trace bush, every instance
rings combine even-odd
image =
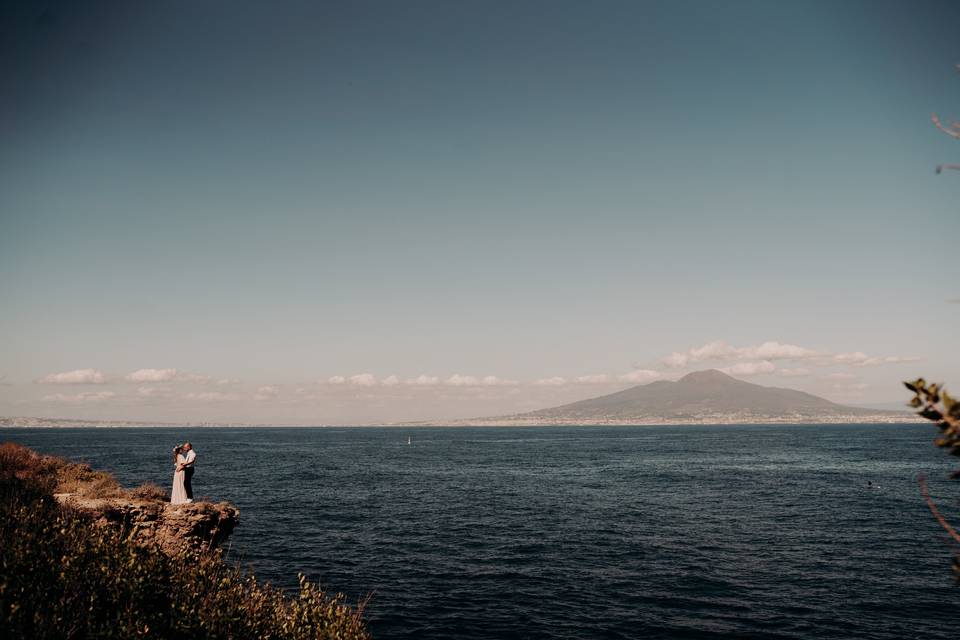
[[[151,502],[164,502],[168,501],[170,496],[167,490],[151,482],[147,482],[135,488],[129,492],[129,496],[134,499]]]
[[[348,640],[370,638],[362,618],[362,607],[350,608],[340,594],[331,596],[301,577],[300,593],[294,597],[258,582],[254,575],[224,562],[220,554],[187,551],[172,559],[157,548],[137,545],[116,529],[100,526],[60,506],[50,495],[63,462],[42,457],[22,447],[0,444],[0,630],[3,637],[40,638],[193,638],[242,640],[247,638],[296,639],[334,638]],[[147,495],[155,489],[148,486],[137,489]]]

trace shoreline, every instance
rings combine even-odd
[[[266,424],[196,423],[160,423],[138,422],[115,424],[106,424],[95,421],[78,421],[60,420],[27,424],[10,422],[0,417],[0,429],[65,429],[304,429],[431,428],[518,428],[559,427],[571,428],[582,427],[665,427],[710,426],[722,427],[735,426],[788,426],[805,427],[821,425],[869,425],[886,424],[895,425],[926,424],[927,420],[910,413],[905,413],[901,416],[891,416],[887,415],[847,417],[826,417],[814,419],[784,419],[724,420],[720,419],[660,420],[556,421],[500,420],[434,421],[391,423],[345,424]]]

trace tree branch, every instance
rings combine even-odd
[[[937,128],[953,138],[960,139],[960,129],[957,128],[955,123],[950,127],[945,126],[938,117],[936,113],[932,113],[932,121]]]
[[[960,543],[960,535],[940,513],[932,499],[929,493],[925,477],[921,474],[918,479],[922,496],[923,496],[930,510],[939,523],[956,542]]]

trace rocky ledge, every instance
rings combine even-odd
[[[60,493],[53,496],[63,505],[91,518],[99,525],[117,527],[124,533],[140,544],[157,546],[167,554],[174,555],[186,549],[201,550],[211,550],[221,546],[229,537],[239,522],[239,509],[226,502],[215,503],[203,502],[175,505],[163,502],[133,500],[125,498],[91,498],[69,493]]]

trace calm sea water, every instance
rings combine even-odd
[[[933,492],[950,508],[960,487],[944,481],[952,460],[932,446],[934,427],[922,425],[799,426],[343,429],[126,429],[0,430],[0,437],[112,470],[125,484],[170,483],[169,447],[190,438],[200,454],[194,484],[198,494],[234,502],[243,511],[230,556],[253,566],[260,577],[285,586],[295,585],[298,570],[355,600],[370,593],[369,616],[377,638],[844,638],[955,638],[955,625],[946,615],[960,600],[949,570],[950,554],[942,532],[919,497],[915,475],[929,473]]]

